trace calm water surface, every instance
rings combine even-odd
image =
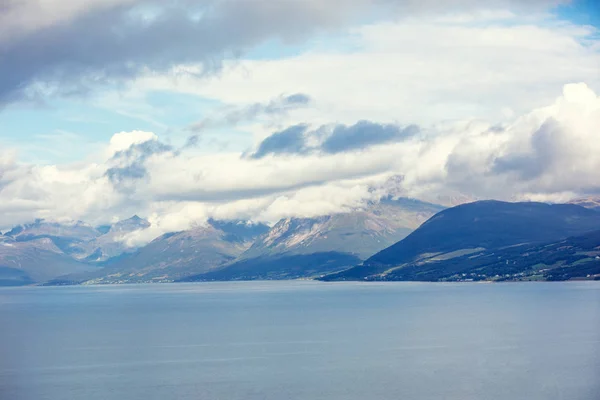
[[[471,284],[365,283],[331,284],[308,282],[225,283],[78,287],[0,288],[0,400],[154,400],[177,399],[214,400],[259,399],[263,400],[316,399],[513,400],[600,400],[600,283]]]

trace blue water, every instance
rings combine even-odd
[[[481,284],[359,283],[330,284],[311,282],[251,282],[80,287],[33,287],[0,289],[0,400],[70,400],[259,399],[263,400],[316,399],[515,400],[600,400],[600,282],[563,283]]]

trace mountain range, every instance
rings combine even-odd
[[[76,273],[91,273],[102,268],[103,263],[113,258],[135,250],[127,246],[122,239],[127,233],[150,227],[150,222],[136,216],[107,226],[95,227],[80,221],[69,223],[61,223],[38,219],[31,223],[17,226],[0,236],[0,285],[17,285],[44,282],[64,275]]]
[[[589,197],[579,198],[571,201],[570,204],[574,204],[582,206],[587,208],[596,210],[600,211],[600,196],[591,196]]]
[[[588,201],[579,204],[511,203],[496,201],[477,201],[450,208],[413,199],[386,197],[348,212],[309,218],[285,218],[270,227],[257,222],[208,220],[184,231],[167,233],[138,248],[128,246],[126,239],[130,233],[150,228],[149,222],[137,216],[109,225],[95,227],[80,221],[66,224],[41,220],[18,226],[0,236],[0,285],[51,284],[80,284],[314,278],[325,280],[400,280],[445,281],[478,280],[557,280],[577,278],[594,278],[599,275],[600,239],[600,213],[593,209],[595,203]]]
[[[261,279],[288,279],[313,277],[348,268],[361,262],[374,253],[400,240],[444,207],[405,198],[395,199],[386,197],[377,202],[368,203],[366,207],[349,212],[310,218],[292,218],[282,219],[271,228],[263,224],[244,221],[220,221],[212,220],[186,231],[165,234],[132,253],[117,258],[108,263],[102,270],[71,275],[53,281],[53,283],[117,283]]]
[[[42,282],[52,279],[58,276],[76,272],[80,273],[93,271],[93,266],[79,261],[67,255],[49,238],[38,238],[25,241],[18,241],[9,236],[0,236],[0,286],[16,286]]]
[[[103,269],[90,273],[76,274],[54,281],[58,283],[85,283],[90,284],[111,283],[160,282],[178,280],[191,275],[205,273],[217,269],[234,261],[245,251],[250,247],[256,238],[268,231],[269,227],[263,224],[254,224],[243,221],[221,221],[209,220],[206,224],[197,226],[189,230],[164,234],[132,253],[124,255],[106,264]]]
[[[206,280],[275,279],[289,279],[318,276],[321,274],[343,269],[361,262],[376,252],[385,248],[402,239],[430,217],[445,208],[441,206],[411,199],[386,197],[377,202],[369,204],[366,208],[353,211],[314,218],[290,218],[279,221],[267,234],[260,237],[233,263],[223,268],[204,274],[188,277],[185,281]]]
[[[481,201],[462,205],[445,210],[435,215],[403,240],[377,253],[361,264],[341,272],[322,277],[323,280],[402,280],[417,281],[506,279],[508,275],[514,279],[532,276],[556,277],[552,268],[567,268],[570,262],[595,262],[600,243],[597,232],[600,228],[600,213],[580,206],[571,204],[519,203],[508,203],[496,201]],[[585,250],[567,243],[587,243]],[[576,254],[581,257],[564,257]]]
[[[33,241],[43,238],[55,245],[52,262],[42,260],[36,263],[34,257],[29,257],[32,266],[24,271],[18,264],[2,261],[14,256],[15,248],[10,257],[5,247],[0,247],[0,266],[6,269],[4,274],[22,278],[12,280],[14,284],[49,282],[55,284],[159,282],[180,280],[281,279],[318,276],[350,267],[403,238],[444,207],[411,199],[387,197],[352,211],[310,218],[286,218],[271,226],[245,221],[224,221],[210,220],[185,231],[164,234],[141,248],[127,248],[124,238],[126,234],[149,227],[149,222],[136,216],[112,225],[96,227],[81,222],[62,224],[40,220],[14,228],[2,236],[6,241],[18,241],[33,246]],[[33,269],[43,270],[50,264],[63,266],[54,274],[50,268],[46,274],[30,273]]]

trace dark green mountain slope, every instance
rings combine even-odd
[[[464,260],[472,260],[482,253],[489,254],[501,249],[504,251],[511,246],[533,245],[558,241],[565,238],[582,234],[600,228],[600,213],[579,206],[566,204],[552,205],[541,203],[510,203],[495,201],[482,201],[455,207],[438,213],[405,239],[371,257],[361,265],[323,279],[330,280],[377,279],[394,280],[438,280],[470,268]],[[522,251],[517,247],[516,252]]]
[[[530,244],[510,247],[493,251],[484,251],[451,259],[419,263],[394,270],[385,276],[384,280],[432,280],[455,281],[471,280],[475,281],[486,280],[502,281],[525,280],[549,280],[553,281],[575,279],[600,279],[600,231],[596,231],[554,242],[534,245]]]

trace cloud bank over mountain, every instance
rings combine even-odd
[[[353,140],[353,146],[332,151],[326,146],[332,139],[358,128],[336,126],[314,139],[313,151],[298,151],[297,145],[280,145],[278,152],[266,151],[269,139],[288,131],[302,134],[324,131],[323,127],[294,126],[274,134],[257,145],[253,158],[239,153],[201,154],[176,150],[153,133],[133,132],[116,134],[96,162],[67,165],[40,166],[20,164],[8,156],[2,157],[0,202],[6,224],[14,224],[27,217],[84,219],[101,222],[105,218],[140,212],[165,230],[178,230],[188,227],[190,223],[210,217],[227,218],[246,218],[272,222],[287,216],[314,216],[360,206],[364,201],[375,200],[374,190],[393,176],[402,176],[393,189],[407,196],[428,199],[440,194],[456,192],[472,194],[480,198],[558,200],[599,191],[600,145],[597,136],[600,129],[600,98],[583,83],[564,86],[563,94],[551,105],[534,110],[501,127],[476,120],[443,130],[406,128],[363,121],[359,125],[362,136],[371,138],[367,141]],[[310,139],[302,137],[302,146]]]

